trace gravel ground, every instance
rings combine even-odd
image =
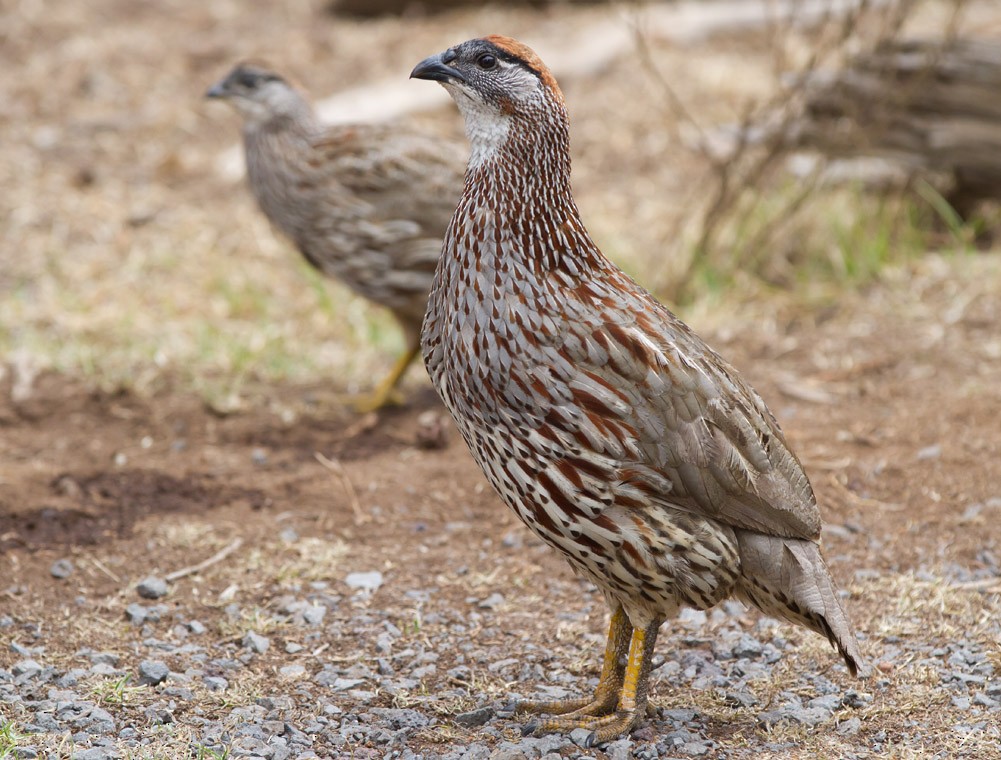
[[[402,632],[394,612],[369,604],[384,579],[379,571],[347,574],[342,595],[321,580],[274,599],[266,625],[280,635],[252,631],[220,641],[206,635],[210,625],[166,604],[142,599],[167,585],[159,578],[146,578],[135,590],[136,601],[128,603],[118,651],[80,649],[72,654],[73,667],[50,665],[47,650],[60,647],[42,624],[3,615],[0,630],[16,660],[0,673],[0,705],[24,735],[10,756],[93,759],[150,756],[168,735],[173,743],[186,734],[192,757],[305,758],[432,758],[467,759],[745,757],[778,756],[801,745],[803,731],[817,730],[843,738],[856,736],[897,669],[920,670],[928,688],[921,698],[950,705],[963,717],[948,728],[957,737],[976,735],[1001,742],[1001,687],[986,639],[1001,640],[1001,622],[996,618],[973,639],[958,638],[941,647],[893,635],[864,643],[868,652],[878,651],[876,674],[866,683],[851,681],[842,665],[832,665],[827,674],[781,667],[785,655],[798,647],[783,636],[791,630],[764,618],[751,623],[743,606],[730,602],[708,613],[687,611],[670,631],[655,671],[654,694],[679,702],[715,703],[716,709],[658,706],[646,726],[598,751],[581,749],[589,732],[521,738],[508,701],[521,695],[556,699],[597,684],[560,668],[560,659],[532,643],[513,651],[510,636],[491,626],[505,599],[496,592],[458,611],[435,604],[437,589],[407,590],[403,595],[421,604],[420,634]],[[730,712],[729,721],[766,730],[745,749],[720,753],[718,710]],[[511,690],[501,700],[473,702],[475,672],[494,674]],[[327,642],[347,636],[362,644],[368,656],[343,664],[324,657]],[[885,731],[877,731],[857,751],[840,758],[871,757],[893,749]],[[261,613],[231,602],[220,613],[235,623]],[[475,626],[480,640],[496,639],[500,646],[458,644]],[[601,604],[594,599],[581,611],[564,611],[559,618],[572,621]],[[208,715],[202,707],[208,694],[224,708]],[[906,722],[918,739],[927,726],[917,720]],[[247,700],[247,681],[261,694]],[[918,589],[938,580],[913,578]],[[63,560],[51,570],[62,572],[70,562]]]

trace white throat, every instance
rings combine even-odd
[[[464,121],[466,134],[471,146],[471,153],[469,161],[469,169],[475,169],[495,157],[507,141],[511,125],[510,117],[499,115],[496,108],[486,105],[477,99],[471,97],[457,86],[452,93]]]

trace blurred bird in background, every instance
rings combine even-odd
[[[358,411],[374,410],[399,399],[396,387],[419,352],[419,333],[444,232],[461,191],[466,147],[400,124],[328,126],[319,121],[309,101],[282,76],[262,66],[242,62],[206,92],[206,97],[226,101],[240,114],[249,185],[262,211],[274,226],[294,242],[307,261],[326,276],[336,278],[358,294],[391,310],[403,330],[407,347],[388,376],[369,395],[356,401]]]

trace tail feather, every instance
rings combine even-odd
[[[738,583],[737,594],[766,614],[802,625],[825,636],[840,653],[851,673],[865,677],[870,670],[863,660],[853,628],[839,599],[837,589],[817,544],[808,540],[784,538],[748,531],[736,531],[741,564],[741,577]]]

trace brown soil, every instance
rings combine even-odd
[[[120,649],[131,636],[120,621],[140,579],[197,563],[238,536],[245,543],[231,558],[174,584],[168,601],[177,618],[197,617],[224,639],[235,634],[223,610],[229,586],[244,609],[266,610],[290,583],[323,578],[344,595],[343,576],[351,570],[380,569],[387,580],[369,604],[412,616],[408,589],[440,588],[433,607],[461,620],[494,590],[506,597],[477,646],[499,637],[512,652],[560,632],[554,651],[593,673],[603,620],[600,600],[570,575],[561,560],[531,539],[490,491],[453,430],[447,449],[416,449],[419,416],[442,413],[430,391],[416,382],[410,407],[359,420],[329,404],[317,409],[317,388],[264,388],[243,413],[220,417],[190,396],[165,390],[149,398],[98,393],[58,375],[40,377],[27,401],[11,402],[8,384],[0,412],[0,539],[3,567],[2,609],[45,629],[49,660],[68,659],[81,647]],[[852,593],[849,603],[870,657],[880,663],[882,635],[909,635],[947,642],[950,630],[975,639],[986,616],[997,615],[1001,579],[969,582],[1000,553],[1001,369],[997,326],[1001,323],[1001,277],[994,261],[933,259],[907,276],[908,288],[889,283],[826,310],[822,320],[749,319],[742,327],[721,330],[713,341],[749,375],[778,414],[812,476],[827,522],[826,547],[835,574]],[[903,730],[894,705],[908,703],[913,685],[904,665],[887,661],[882,676],[902,668],[859,737]],[[792,632],[803,645],[782,670],[829,668],[836,661],[815,637]],[[330,637],[313,664],[365,658],[356,636]],[[724,744],[735,732],[757,730],[722,716],[709,735]],[[59,557],[71,557],[78,570],[67,580],[51,578],[47,569]],[[299,413],[283,420],[268,408],[279,397]],[[284,661],[279,654],[249,666],[263,676]],[[276,532],[294,526],[299,542],[281,541]],[[568,625],[558,610],[591,613]],[[949,717],[938,711],[923,715],[930,728]],[[672,704],[685,705],[688,693],[658,695]],[[915,588],[923,571],[940,579]],[[427,739],[441,750],[442,735]],[[3,652],[0,667],[16,656]]]

